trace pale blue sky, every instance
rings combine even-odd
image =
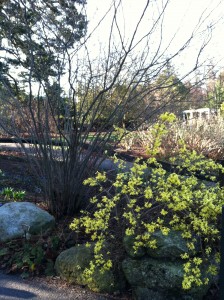
[[[224,1],[220,0],[170,0],[166,8],[163,21],[162,44],[163,50],[168,46],[167,53],[171,54],[175,51],[186,41],[197,26],[200,21],[200,26],[195,33],[195,37],[192,44],[189,46],[188,50],[175,61],[176,65],[184,72],[194,63],[196,55],[204,39],[211,38],[209,45],[205,49],[202,59],[212,59],[214,63],[218,62],[220,68],[224,63],[224,44],[223,40],[224,32],[224,24],[223,20],[224,10]],[[148,0],[122,0],[117,19],[122,37],[127,42],[131,35],[147,1]],[[92,31],[111,6],[112,0],[87,0],[87,14],[89,21],[89,30]],[[103,47],[108,40],[112,16],[112,12],[108,14],[102,22],[98,30],[94,34],[89,46],[93,54],[98,52],[99,46]],[[139,29],[137,37],[140,38],[150,28],[153,19],[155,20],[162,7],[167,1],[165,0],[150,0],[150,9],[147,10],[141,25]],[[152,41],[152,49],[158,45],[157,41],[162,33],[158,31],[154,33]],[[209,29],[211,24],[217,22],[212,31],[207,35],[206,29]],[[118,39],[118,34],[114,32],[115,40]],[[120,1],[115,0],[116,4]]]

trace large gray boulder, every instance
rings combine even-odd
[[[125,236],[123,240],[123,244],[126,251],[129,256],[134,258],[143,256],[146,254],[151,257],[156,258],[168,258],[171,260],[175,260],[180,257],[181,254],[187,253],[190,255],[195,254],[187,248],[187,240],[183,238],[180,231],[170,230],[169,234],[165,235],[159,230],[151,234],[151,237],[156,240],[157,244],[157,248],[153,249],[148,247],[139,247],[136,252],[133,248],[135,240],[134,236]],[[199,243],[195,243],[195,253],[199,252]]]
[[[119,169],[119,163],[115,163],[112,159],[104,159],[100,164],[98,167],[98,170],[102,172],[103,171],[107,172],[108,171],[118,171]],[[121,171],[126,172],[128,172],[133,167],[133,163],[131,162],[126,162],[125,160],[124,165],[124,169]]]
[[[162,292],[158,291],[155,291],[144,287],[137,287],[133,289],[133,298],[137,300],[163,300],[167,299],[167,295],[166,295]]]
[[[146,253],[146,248],[142,247],[138,247],[138,249],[136,250],[134,250],[134,246],[135,238],[136,237],[132,236],[125,235],[123,239],[123,245],[125,249],[125,250],[130,257],[137,258],[143,257]]]
[[[55,218],[46,211],[41,209],[34,204],[29,202],[12,202],[4,205],[0,207],[0,241],[3,242],[21,237],[28,233],[29,234],[36,234],[43,233],[48,230],[53,228],[55,224]]]
[[[101,292],[112,293],[120,291],[124,289],[124,278],[120,278],[117,276],[115,276],[111,270],[102,273],[96,270],[94,273],[94,276],[92,276],[91,280],[86,279],[84,275],[84,270],[89,267],[89,262],[94,258],[93,251],[93,247],[87,247],[84,245],[77,245],[66,250],[62,252],[57,258],[55,264],[55,269],[58,275],[63,279],[70,283],[87,286],[92,290],[96,292]]]
[[[196,287],[188,292],[185,292],[182,288],[182,282],[184,274],[182,262],[180,261],[173,261],[166,259],[161,260],[148,257],[138,259],[126,258],[122,263],[122,268],[126,278],[133,290],[135,297],[135,299],[139,300],[148,299],[168,299],[177,300],[182,299],[197,300],[202,299],[205,294],[207,293],[209,286],[204,286]]]
[[[83,271],[89,266],[89,263],[93,257],[92,253],[92,249],[89,248],[84,245],[77,245],[61,252],[59,256],[57,258],[55,264],[55,269],[57,273],[62,279],[66,280],[70,283],[75,283],[79,285],[86,285],[86,281],[83,275]]]
[[[125,276],[131,286],[142,286],[147,288],[156,289],[167,289],[176,290],[181,289],[182,285],[183,274],[183,270],[182,263],[180,262],[161,261],[148,257],[138,259],[134,259],[128,258],[123,261],[122,266]]]
[[[181,234],[183,232],[179,231],[170,230],[169,234],[168,235],[164,235],[161,231],[156,231],[152,234],[152,238],[157,240],[157,249],[147,248],[147,253],[150,257],[159,258],[170,258],[171,260],[176,258],[180,258],[180,254],[188,253],[190,256],[193,252],[188,250],[186,239],[183,238]],[[199,250],[198,244],[196,244],[196,252],[200,251]]]

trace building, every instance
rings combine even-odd
[[[219,114],[218,113],[218,110],[214,109],[206,108],[200,108],[198,109],[194,109],[186,110],[182,111],[182,118],[185,123],[190,124],[194,123],[197,120],[205,119],[209,119],[215,115]]]

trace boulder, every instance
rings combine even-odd
[[[182,285],[183,274],[183,270],[181,262],[177,262],[163,261],[158,260],[148,257],[138,259],[133,259],[129,258],[125,259],[122,263],[122,268],[124,272],[125,276],[127,280],[131,286],[140,286],[153,289],[170,289],[174,290],[181,289]]]
[[[125,236],[123,240],[123,244],[126,251],[129,256],[134,258],[143,256],[146,254],[154,258],[168,258],[171,260],[175,260],[176,258],[180,258],[180,255],[185,253],[192,254],[192,251],[190,252],[187,246],[187,242],[181,235],[181,231],[177,231],[171,230],[168,235],[163,235],[161,231],[156,231],[150,236],[157,241],[157,249],[139,247],[136,252],[133,248],[135,240],[134,236]],[[196,244],[196,252],[200,251],[199,250],[199,246],[200,245]]]
[[[41,209],[34,204],[29,202],[11,202],[4,205],[0,207],[0,230],[1,234],[0,237],[0,241],[3,242],[17,238],[22,237],[27,233],[32,234],[36,234],[43,233],[48,230],[53,228],[55,224],[55,220],[54,217],[44,210]]]
[[[100,164],[98,167],[98,170],[101,171],[118,171],[119,169],[119,163],[115,163],[112,159],[104,159]],[[133,164],[134,163],[130,162],[125,161],[124,164],[124,169],[121,170],[125,172],[131,171],[130,170],[132,166],[133,168]]]
[[[162,293],[158,291],[154,291],[147,288],[142,287],[138,287],[133,290],[133,298],[137,300],[162,300],[167,299],[165,295]]]
[[[71,283],[81,285],[87,286],[93,291],[98,292],[102,292],[111,293],[118,292],[124,289],[125,282],[124,279],[118,276],[115,276],[111,270],[106,271],[102,273],[96,270],[94,273],[94,276],[92,276],[91,280],[86,279],[84,275],[84,270],[89,267],[89,262],[94,258],[93,251],[93,246],[87,247],[84,245],[78,245],[66,250],[62,252],[57,258],[55,264],[55,269],[58,275],[63,279]]]
[[[157,249],[147,248],[147,253],[150,257],[159,258],[168,258],[172,259],[179,258],[181,254],[188,253],[190,254],[187,245],[187,241],[181,236],[181,232],[177,231],[171,230],[168,235],[163,235],[161,231],[156,231],[152,234],[152,238],[156,239],[157,243]]]
[[[173,294],[168,292],[162,292],[158,290],[157,291],[155,290],[139,287],[138,287],[133,290],[133,299],[138,300],[168,300],[166,299],[173,300],[202,300],[202,299],[199,295],[199,298],[195,295],[186,294],[185,296],[184,294],[180,295],[177,291],[175,296],[173,292]]]
[[[135,251],[133,247],[134,246],[135,238],[136,237],[132,236],[125,235],[123,239],[123,243],[125,250],[129,256],[135,258],[144,256],[146,253],[146,249],[144,247],[140,247]]]
[[[191,290],[189,292],[185,292],[182,288],[182,282],[184,273],[182,263],[181,261],[175,261],[156,259],[148,257],[138,259],[126,258],[122,263],[122,268],[126,278],[128,282],[131,286],[135,295],[135,299],[139,300],[144,299],[171,299],[175,300],[184,299],[202,299],[205,294],[207,293],[209,286],[205,286],[195,287]]]

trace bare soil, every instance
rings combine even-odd
[[[41,191],[36,182],[35,177],[32,173],[28,163],[25,158],[20,152],[8,151],[0,151],[0,170],[3,172],[4,176],[0,182],[0,190],[4,187],[11,187],[17,190],[25,190],[26,194],[24,200],[25,201],[35,202],[41,201],[42,198]]]

